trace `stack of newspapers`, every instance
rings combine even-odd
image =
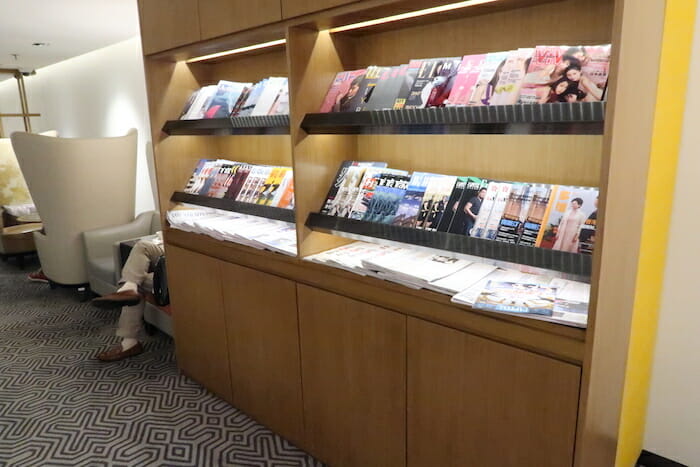
[[[426,289],[449,295],[453,302],[488,311],[529,316],[535,318],[580,327],[586,327],[590,289],[590,284],[557,277],[552,274],[533,274],[488,263],[486,259],[474,257],[456,258],[429,251],[407,247],[390,246],[361,242],[356,242],[307,257],[306,260],[345,270],[356,274],[375,277],[415,289]]]
[[[195,208],[191,209],[177,209],[169,211],[167,217],[171,227],[180,230],[206,235],[218,240],[237,243],[259,249],[263,249],[291,256],[297,256],[297,246],[295,225],[291,223],[237,213],[205,208]]]

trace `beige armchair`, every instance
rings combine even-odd
[[[121,272],[120,267],[119,242],[135,238],[155,234],[160,228],[160,215],[156,210],[140,214],[134,221],[127,224],[111,227],[102,228],[84,232],[83,237],[86,254],[88,277],[91,291],[99,295],[106,295],[116,291]]]
[[[44,232],[35,232],[34,238],[43,271],[53,283],[63,285],[81,285],[88,282],[85,251],[81,232],[107,226],[130,223],[134,217],[137,131],[132,129],[123,137],[82,139],[76,138],[54,138],[21,132],[14,133],[11,137],[13,147],[23,174],[44,226]]]

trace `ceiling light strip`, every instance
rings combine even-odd
[[[369,27],[390,22],[394,22],[417,17],[450,11],[473,6],[496,2],[497,0],[468,0],[454,3],[415,11],[357,23],[342,26],[329,29],[329,33],[335,33]]]
[[[219,52],[212,54],[197,57],[186,60],[186,63],[192,63],[197,62],[204,61],[216,58],[248,52],[255,50],[267,48],[286,44],[286,39],[280,39],[282,40],[277,40],[253,45],[231,50]]]

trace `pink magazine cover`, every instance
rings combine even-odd
[[[568,47],[564,46],[536,46],[521,89],[520,96],[520,104],[534,104],[546,101],[550,90],[550,84],[560,78],[563,71],[559,69],[562,62],[562,58]]]
[[[350,87],[353,81],[356,78],[364,75],[366,71],[364,68],[360,70],[348,71],[338,73],[335,78],[329,89],[322,105],[319,111],[321,113],[327,113],[335,111],[334,108],[340,99],[347,96],[351,91]]]
[[[486,54],[464,56],[460,65],[456,80],[448,100],[450,105],[454,105],[463,106],[468,105],[472,90],[479,76],[482,64],[486,58]]]
[[[584,46],[585,56],[582,67],[582,74],[579,86],[582,91],[586,92],[585,101],[603,101],[608,79],[611,50],[611,44],[606,45],[590,46]]]

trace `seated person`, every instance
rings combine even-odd
[[[120,287],[117,292],[94,299],[92,303],[99,308],[105,309],[122,308],[116,335],[122,338],[121,343],[97,355],[98,360],[109,362],[120,360],[137,355],[143,352],[143,346],[137,339],[142,326],[144,307],[143,297],[138,288],[142,285],[160,257],[164,254],[164,250],[160,231],[157,237],[153,239],[143,239],[138,241],[131,251],[122,271],[122,277],[119,283]]]

